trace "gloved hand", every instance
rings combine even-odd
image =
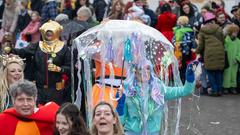
[[[61,70],[62,69],[58,66],[54,64],[50,63],[48,65],[48,70],[54,72],[60,72]]]
[[[194,69],[193,70],[194,66],[195,66],[200,62],[197,61],[193,61],[195,62],[191,62],[191,63],[187,65],[186,74],[186,78],[187,82],[191,82],[190,83],[194,82],[195,78]]]
[[[124,109],[125,101],[126,97],[124,93],[121,93],[123,92],[121,89],[121,92],[119,90],[116,94],[116,98],[119,98],[120,97],[119,101],[118,99],[118,104],[116,108],[117,111],[119,115],[120,116],[124,115]]]

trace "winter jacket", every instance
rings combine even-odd
[[[204,53],[205,69],[210,70],[223,70],[225,63],[224,43],[224,38],[222,30],[219,25],[215,24],[206,24],[200,29],[199,38],[199,43],[197,48],[196,51],[197,54],[201,54]]]
[[[21,32],[26,28],[29,23],[30,23],[31,19],[30,15],[28,14],[28,10],[25,9],[24,11],[20,11],[18,15],[18,17],[17,26],[15,31],[17,32],[15,33],[20,33]]]
[[[161,14],[158,17],[156,28],[158,30],[171,42],[174,34],[173,33],[173,28],[176,24],[177,20],[177,16],[174,14],[170,12],[165,12]]]

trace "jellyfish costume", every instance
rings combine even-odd
[[[78,79],[84,82],[84,93],[80,92],[80,84],[77,93],[77,97],[75,104],[80,105],[82,100],[86,101],[87,119],[87,123],[90,127],[92,118],[92,113],[95,102],[106,101],[113,105],[120,116],[126,132],[130,134],[159,134],[161,127],[163,127],[164,135],[170,134],[168,128],[168,109],[165,101],[178,98],[190,94],[194,87],[194,83],[186,82],[183,87],[179,76],[178,63],[174,55],[172,44],[157,30],[139,22],[126,20],[110,20],[92,28],[82,34],[74,40],[74,45],[77,49],[79,58],[83,58],[84,63],[82,68],[79,64],[78,70],[84,70],[84,74],[81,79],[80,74]],[[97,79],[93,85],[90,80],[95,77],[91,73],[92,71],[91,60],[97,61],[101,67],[98,79]],[[179,134],[178,127],[179,127],[181,102],[177,101],[175,110],[177,122],[175,124],[173,134],[177,135]],[[148,81],[144,83],[139,83],[136,78],[135,72],[144,76],[142,78],[150,77]],[[173,82],[169,88],[169,66],[172,65],[173,75]],[[150,72],[148,75],[145,71],[146,67]],[[82,94],[85,94],[86,99],[82,99]],[[99,86],[98,90],[94,89],[97,84]],[[95,96],[96,92],[101,94]],[[164,125],[161,125],[163,120]]]

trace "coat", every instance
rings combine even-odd
[[[14,33],[13,32],[15,31],[18,19],[18,10],[14,8],[16,7],[10,8],[6,8],[6,6],[3,13],[2,22],[2,27],[5,31],[10,32]]]
[[[170,12],[164,12],[164,13],[159,15],[158,18],[156,27],[157,31],[158,29],[171,43],[174,35],[173,32],[173,28],[176,24],[177,20],[177,16],[174,14]]]
[[[236,88],[237,86],[237,76],[238,66],[238,62],[240,62],[240,41],[237,37],[235,40],[232,40],[228,35],[225,39],[225,49],[227,52],[228,59],[229,65],[229,67],[228,68],[224,70],[223,77],[223,87],[226,88],[232,88],[230,87]]]
[[[55,120],[55,116],[59,106],[53,102],[49,102],[49,103],[45,105],[40,107],[38,111],[34,112],[31,116],[28,116],[24,117],[17,113],[15,109],[13,108],[6,109],[3,113],[0,114],[0,135],[7,135],[22,134],[46,135],[53,135],[54,129],[53,130],[53,125]]]
[[[36,84],[38,91],[38,103],[43,104],[47,103],[45,102],[53,101],[59,104],[61,104],[65,102],[70,100],[70,91],[68,86],[64,86],[63,88],[58,88],[58,84],[62,82],[64,78],[63,79],[63,75],[68,75],[68,78],[70,78],[70,74],[71,56],[69,48],[65,44],[63,47],[54,57],[50,54],[43,52],[39,46],[39,42],[35,44],[31,44],[28,46],[24,48],[20,49],[16,49],[16,48],[12,49],[12,53],[19,55],[21,58],[32,59],[32,60],[34,67],[33,73],[31,73],[35,76],[33,77],[36,82]],[[47,65],[48,61],[51,57],[53,59],[52,63],[60,67],[61,68],[61,72],[56,72],[48,71]],[[64,84],[69,84],[69,79],[68,81]]]
[[[130,97],[126,97],[124,109],[124,113],[120,118],[121,122],[124,126],[124,130],[128,132],[132,132],[132,133],[140,135],[142,131],[143,127],[143,115],[146,116],[147,120],[146,127],[147,132],[149,135],[155,133],[160,133],[161,125],[164,110],[161,106],[160,108],[157,103],[149,96],[148,97],[147,106],[148,110],[147,113],[142,114],[141,107],[143,103],[143,99],[141,95],[139,94],[141,90],[138,89],[138,87],[136,87],[138,95],[137,93],[135,96]],[[169,87],[165,86],[162,82],[159,82],[160,84],[161,93],[163,93],[164,99],[165,101],[179,98],[185,96],[189,95],[193,90],[195,86],[195,83],[192,83],[186,82],[184,86],[182,87]],[[150,96],[150,91],[149,89],[147,90],[149,93]],[[126,86],[125,89],[129,86]]]
[[[224,38],[222,30],[217,24],[205,24],[200,30],[198,37],[199,41],[196,51],[197,54],[204,54],[204,66],[206,70],[223,70],[224,68],[225,62],[224,43]]]

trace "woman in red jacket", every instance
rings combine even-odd
[[[156,28],[158,30],[171,42],[172,42],[173,34],[173,27],[176,25],[177,17],[176,15],[172,13],[171,6],[167,3],[165,3],[162,7],[161,9],[161,13],[163,13],[158,16],[158,18]]]

